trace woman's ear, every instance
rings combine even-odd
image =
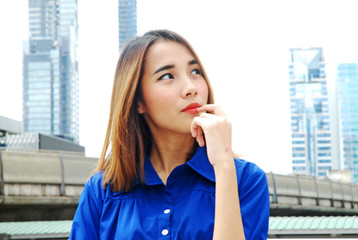
[[[138,102],[137,105],[137,110],[139,114],[143,114],[147,111],[145,111],[145,107],[143,103],[142,102]]]

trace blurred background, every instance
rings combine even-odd
[[[358,33],[354,31],[358,17],[355,11],[355,1],[234,1],[224,0],[219,3],[214,1],[164,0],[137,0],[136,28],[127,37],[154,29],[171,29],[181,34],[191,42],[203,62],[213,86],[216,100],[224,109],[233,123],[233,148],[247,160],[254,162],[267,171],[289,174],[292,170],[292,162],[289,67],[291,63],[290,48],[322,47],[323,64],[358,62]],[[73,27],[78,38],[74,40],[78,68],[76,72],[78,80],[78,110],[77,115],[78,133],[75,134],[79,144],[86,147],[86,155],[98,157],[102,148],[108,117],[110,97],[116,63],[119,55],[119,34],[118,1],[79,1],[77,7],[77,21]],[[0,23],[4,35],[1,39],[0,72],[0,115],[19,121],[23,121],[23,52],[30,37],[28,1],[23,0],[1,2]]]

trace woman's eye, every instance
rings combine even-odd
[[[163,75],[158,79],[161,80],[166,80],[173,79],[174,78],[172,74],[168,73]]]
[[[200,73],[202,72],[198,69],[193,69],[195,70],[192,70],[191,74],[196,75],[202,74]]]

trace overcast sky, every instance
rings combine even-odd
[[[326,63],[343,62],[358,62],[357,1],[300,0],[242,1],[223,0],[219,1],[201,0],[138,0],[138,35],[149,30],[163,28],[174,30],[190,41],[201,59],[213,85],[216,102],[221,105],[233,123],[233,149],[245,159],[256,163],[266,171],[286,174],[291,172],[291,149],[288,70],[289,58],[289,48],[323,47]],[[86,146],[86,155],[98,157],[101,150],[108,120],[110,97],[116,63],[118,58],[118,35],[117,0],[79,0],[79,46],[78,51],[80,86],[80,144]],[[27,36],[27,0],[13,0],[0,2],[0,28],[2,32],[0,40],[0,115],[18,120],[22,119],[22,40]]]

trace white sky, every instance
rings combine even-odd
[[[358,17],[357,11],[358,1],[332,0],[253,0],[249,1],[239,0],[234,1],[228,0],[213,1],[207,0],[138,0],[138,33],[142,34],[148,30],[162,28],[174,30],[189,40],[196,50],[204,65],[214,89],[216,102],[221,105],[233,123],[233,149],[245,159],[257,163],[263,170],[286,174],[291,172],[291,149],[288,70],[288,48],[323,47],[326,62],[358,62],[358,33],[357,29]],[[78,51],[80,84],[80,144],[86,146],[86,155],[98,157],[101,150],[108,120],[110,97],[114,73],[118,55],[117,0],[79,0],[79,47]],[[27,0],[22,0],[0,1],[0,28],[2,33],[0,40],[0,115],[18,120],[22,119],[22,39],[26,38],[27,26]]]

